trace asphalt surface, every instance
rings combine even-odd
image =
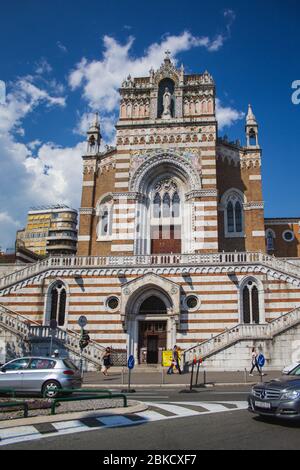
[[[1,450],[103,450],[107,456],[110,451],[127,451],[142,450],[146,451],[165,450],[171,451],[190,450],[295,450],[300,447],[300,423],[296,424],[264,419],[253,416],[246,410],[229,410],[225,413],[215,413],[169,419],[154,422],[138,423],[130,427],[117,427],[97,430],[56,437],[46,437],[37,441],[16,444],[2,447]],[[168,389],[155,389],[139,391],[130,398],[154,403],[187,402],[207,402],[216,404],[222,402],[245,402],[247,398],[249,387],[233,387],[221,389],[202,389],[192,394],[180,393],[180,390]],[[104,454],[100,453],[100,460]]]

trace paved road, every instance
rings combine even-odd
[[[247,389],[243,387],[238,389],[204,390],[194,394],[182,394],[175,390],[144,390],[136,397],[142,401],[146,401],[150,406],[149,410],[134,417],[117,417],[104,419],[93,429],[95,423],[77,423],[61,424],[56,430],[56,434],[41,436],[37,434],[33,437],[27,429],[28,437],[27,442],[20,442],[5,446],[3,440],[1,450],[9,449],[74,450],[162,450],[169,450],[238,449],[283,449],[290,450],[299,448],[300,425],[287,424],[279,422],[268,422],[252,416],[245,409],[246,405]]]

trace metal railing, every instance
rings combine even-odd
[[[300,308],[298,307],[292,311],[279,317],[269,323],[257,325],[240,324],[235,327],[220,334],[204,342],[184,351],[183,354],[184,363],[189,364],[193,362],[195,356],[205,359],[217,353],[241,340],[256,340],[260,339],[269,340],[287,329],[292,327],[300,323]]]
[[[23,408],[24,416],[24,418],[28,418],[29,406],[27,402],[7,402],[3,403],[0,403],[0,409],[11,408]]]
[[[71,269],[113,267],[120,268],[120,270],[125,267],[154,266],[172,266],[176,265],[195,266],[217,266],[247,264],[259,263],[292,276],[300,277],[300,267],[287,261],[276,258],[260,252],[236,252],[232,253],[198,254],[175,254],[135,256],[81,257],[72,256],[66,257],[50,257],[46,259],[3,277],[0,280],[0,291],[9,287],[52,269]]]

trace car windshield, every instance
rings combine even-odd
[[[68,367],[68,368],[76,371],[79,370],[75,364],[70,360],[68,359],[64,359],[63,361],[66,367]]]
[[[290,375],[295,376],[300,376],[300,366],[299,366],[291,372]]]

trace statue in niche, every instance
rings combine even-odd
[[[170,92],[168,87],[166,87],[165,90],[165,92],[163,96],[163,108],[162,119],[171,119],[172,117],[171,111],[172,101],[172,96]]]

